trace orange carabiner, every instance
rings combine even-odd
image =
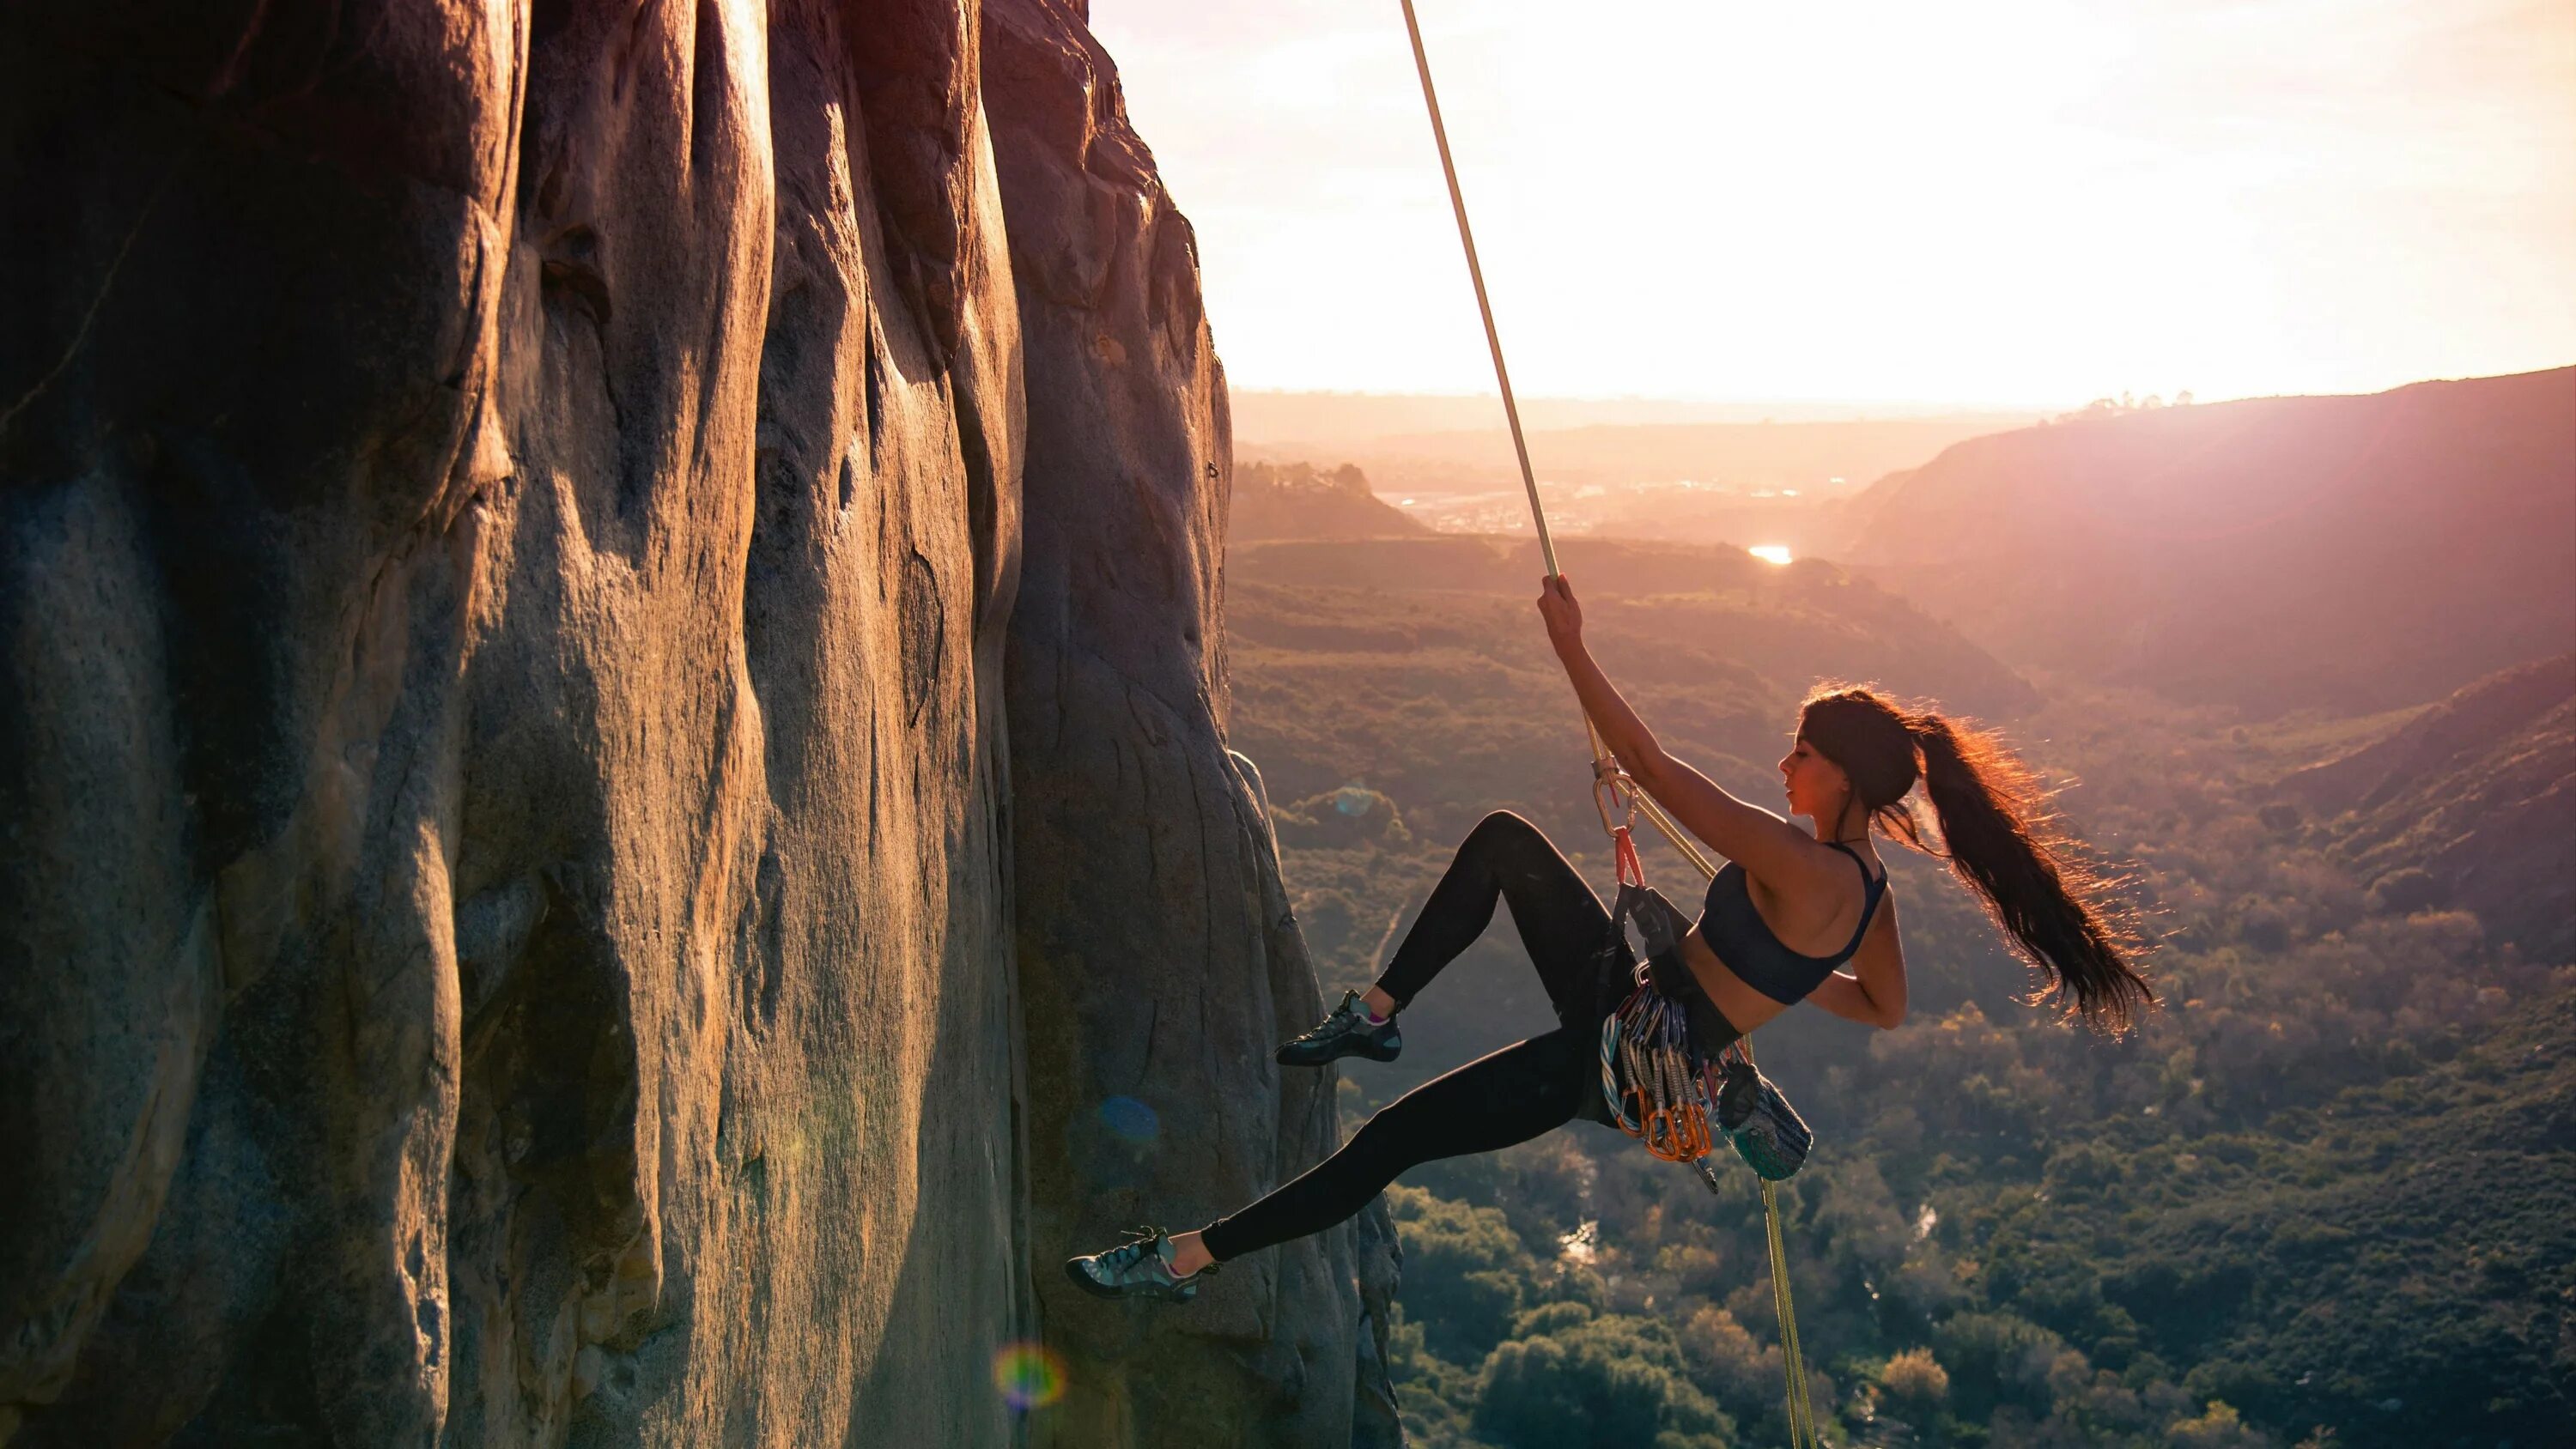
[[[1659,1110],[1646,1144],[1651,1154],[1662,1160],[1677,1162],[1686,1161],[1699,1153],[1694,1150],[1692,1129],[1684,1107]]]
[[[1641,1085],[1632,1085],[1622,1095],[1636,1100],[1635,1116],[1641,1125],[1631,1130],[1622,1122],[1621,1129],[1633,1138],[1645,1139],[1648,1135],[1654,1114],[1646,1089]]]
[[[1649,1116],[1643,1136],[1644,1145],[1651,1154],[1659,1159],[1669,1160],[1666,1144],[1666,1133],[1669,1123],[1664,1113],[1659,1109]]]
[[[1612,829],[1614,848],[1614,872],[1619,884],[1643,888],[1645,884],[1641,860],[1634,844],[1632,832],[1628,825],[1622,824]]]
[[[1712,1145],[1705,1113],[1693,1102],[1685,1110],[1683,1125],[1682,1161],[1693,1160],[1708,1153]]]

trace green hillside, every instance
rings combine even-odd
[[[2381,893],[2417,905],[2454,905],[2475,912],[2495,938],[2545,959],[2576,959],[2576,760],[2576,657],[2562,656],[2499,672],[2462,689],[2377,741],[2284,779],[2282,794],[2316,812],[2340,859]]]

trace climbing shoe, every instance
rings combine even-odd
[[[1399,1056],[1403,1044],[1400,1030],[1394,1017],[1372,1025],[1359,992],[1346,992],[1341,1004],[1323,1022],[1278,1048],[1274,1059],[1282,1065],[1319,1066],[1346,1055],[1360,1055],[1379,1062],[1391,1062]]]
[[[1216,1274],[1219,1265],[1213,1263],[1184,1278],[1172,1272],[1173,1245],[1167,1233],[1161,1228],[1142,1227],[1127,1241],[1102,1253],[1068,1259],[1064,1268],[1073,1282],[1087,1292],[1105,1298],[1147,1296],[1173,1303],[1193,1300],[1201,1283]]]

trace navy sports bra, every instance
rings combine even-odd
[[[1851,857],[1862,873],[1865,885],[1864,907],[1859,923],[1846,947],[1830,957],[1807,956],[1788,949],[1762,919],[1749,894],[1748,878],[1740,865],[1730,860],[1710,882],[1699,927],[1703,939],[1739,978],[1767,997],[1788,1005],[1803,999],[1857,952],[1887,887],[1884,875],[1872,879],[1867,866],[1855,852],[1839,842],[1823,842]]]

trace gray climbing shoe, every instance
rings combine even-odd
[[[1322,1023],[1279,1047],[1274,1060],[1290,1066],[1319,1066],[1346,1055],[1360,1055],[1379,1062],[1391,1062],[1399,1056],[1403,1044],[1400,1030],[1394,1017],[1372,1026],[1359,992],[1346,992],[1342,1002]]]
[[[1098,1254],[1068,1259],[1065,1266],[1069,1278],[1088,1293],[1107,1298],[1146,1296],[1169,1302],[1186,1302],[1194,1298],[1201,1283],[1215,1274],[1219,1265],[1213,1263],[1186,1278],[1172,1272],[1173,1243],[1163,1228],[1143,1227],[1126,1242]]]

